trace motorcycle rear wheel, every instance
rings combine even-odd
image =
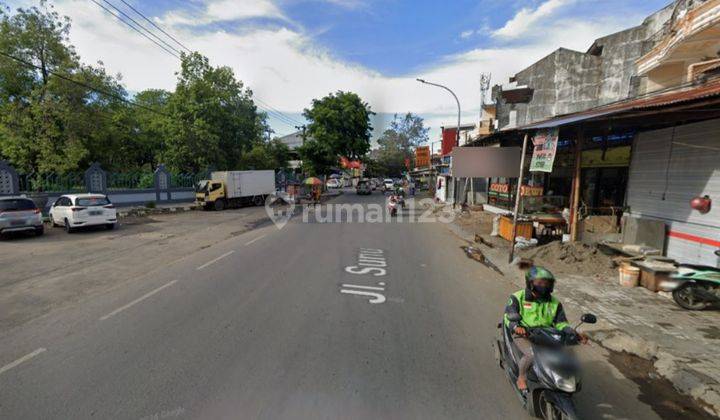
[[[688,310],[701,310],[706,309],[709,305],[709,303],[704,301],[696,302],[693,296],[692,287],[699,287],[693,284],[689,283],[681,286],[676,289],[672,291],[673,300],[681,307]]]

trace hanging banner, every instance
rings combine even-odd
[[[530,172],[552,172],[552,171],[557,149],[558,137],[558,128],[540,131],[532,138],[534,149],[530,166]]]

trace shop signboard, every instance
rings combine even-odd
[[[521,196],[532,197],[538,197],[543,196],[544,191],[544,187],[542,186],[536,186],[522,185],[521,188]]]
[[[416,148],[415,166],[419,168],[430,167],[430,146],[420,146]]]
[[[544,191],[544,186],[539,186],[521,185],[521,196],[525,196],[538,197],[543,195]],[[504,195],[510,193],[510,185],[506,183],[491,183],[489,189],[491,193]]]
[[[554,162],[557,149],[558,137],[558,131],[556,127],[555,129],[539,131],[533,138],[534,149],[530,166],[530,172],[552,172]]]
[[[609,148],[605,150],[599,149],[587,150],[582,152],[581,164],[583,168],[619,167],[626,167],[630,165],[631,150],[631,146],[620,146],[622,147]]]

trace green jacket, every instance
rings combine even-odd
[[[549,300],[543,300],[533,299],[532,295],[525,290],[521,290],[512,294],[505,310],[504,321],[506,325],[513,329],[518,326],[530,328],[541,327],[550,327],[555,328],[561,331],[570,327],[562,305],[557,298],[551,296]],[[509,321],[508,315],[518,313],[521,317],[521,321],[517,323]]]

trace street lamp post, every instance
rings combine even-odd
[[[459,146],[460,133],[461,117],[461,108],[459,100],[455,93],[452,90],[445,86],[427,81],[423,79],[418,78],[417,81],[421,83],[438,87],[443,89],[449,92],[454,98],[456,102],[458,110],[457,124],[456,139],[456,146]]]
[[[421,83],[438,87],[443,89],[449,92],[454,98],[456,102],[458,110],[457,122],[456,135],[456,147],[459,147],[460,134],[461,116],[461,108],[459,100],[456,94],[452,90],[445,86],[427,81],[423,79],[417,78],[416,80]],[[453,175],[454,183],[454,196],[457,196],[457,179]],[[455,207],[455,203],[453,203],[453,208]],[[456,197],[453,197],[454,202]]]

